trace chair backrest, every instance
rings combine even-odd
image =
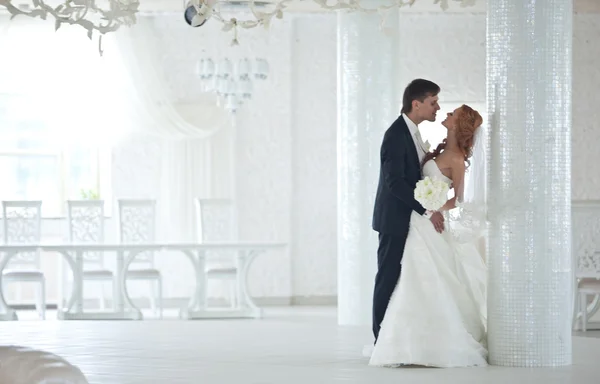
[[[69,237],[69,241],[73,244],[100,244],[104,243],[104,227],[105,223],[104,212],[104,200],[67,200],[67,217]],[[104,265],[103,252],[85,252],[84,257],[84,263]]]
[[[600,279],[600,204],[596,202],[574,202],[572,206],[572,235],[573,267],[576,277],[585,278],[595,278]]]
[[[41,240],[41,211],[42,201],[2,201],[3,217],[3,225],[4,243],[8,245],[29,245],[40,244]],[[33,266],[40,269],[40,257],[39,252],[23,252],[18,254],[11,260],[10,265],[16,265]]]
[[[197,241],[201,243],[210,242],[233,242],[237,240],[237,228],[235,208],[233,201],[226,199],[203,199],[198,198],[194,199],[197,228]]]
[[[156,208],[156,200],[150,199],[118,199],[119,219],[119,239],[122,244],[146,244],[155,242]],[[153,264],[154,253],[149,251],[143,252],[137,255],[133,262],[143,262]]]
[[[195,206],[195,212],[197,227],[197,241],[200,243],[211,243],[220,242],[224,243],[237,241],[237,226],[235,206],[232,200],[226,199],[201,199],[197,198],[194,200]],[[217,250],[206,252],[207,259],[206,261],[207,265],[218,265],[223,266],[230,265],[237,255],[237,251]]]

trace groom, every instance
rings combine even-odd
[[[444,220],[440,212],[428,212],[414,199],[414,191],[416,184],[421,178],[421,163],[427,151],[417,127],[423,121],[435,121],[436,113],[439,109],[438,100],[439,86],[429,80],[415,79],[404,90],[402,113],[385,133],[380,153],[381,164],[379,182],[375,203],[372,226],[379,234],[378,261],[378,271],[376,275],[373,302],[373,331],[376,341],[391,296],[399,279],[402,259],[412,211],[429,218],[438,232],[442,232],[444,228]]]

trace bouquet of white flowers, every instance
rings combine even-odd
[[[447,201],[447,195],[449,190],[449,186],[445,181],[427,176],[418,182],[414,191],[414,198],[427,210],[438,211]]]

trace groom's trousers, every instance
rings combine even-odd
[[[376,274],[373,301],[373,331],[376,342],[377,340],[380,328],[392,294],[398,282],[401,271],[401,262],[408,233],[403,235],[391,234],[385,234],[379,233],[378,262],[378,270]]]

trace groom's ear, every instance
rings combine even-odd
[[[418,109],[419,108],[419,104],[420,104],[418,100],[417,101],[416,99],[411,102],[412,107],[413,111],[414,109]]]

